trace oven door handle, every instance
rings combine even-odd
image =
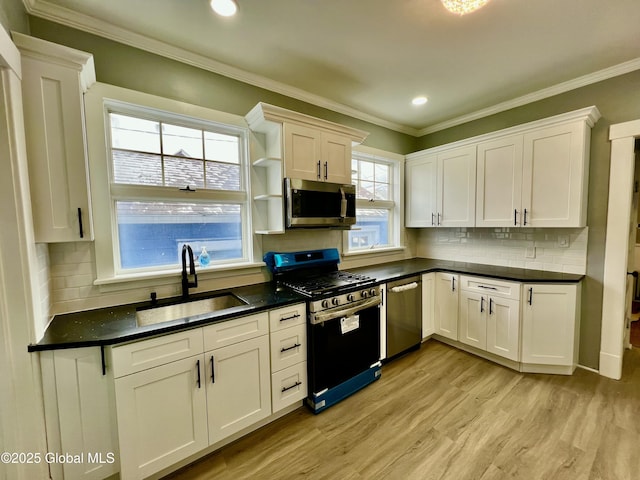
[[[320,324],[332,319],[346,317],[352,315],[361,310],[379,305],[381,302],[380,296],[375,296],[349,305],[346,307],[339,307],[321,312],[310,314],[310,324]]]

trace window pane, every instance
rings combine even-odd
[[[387,184],[382,184],[376,183],[375,186],[375,199],[380,200],[389,200],[389,185]]]
[[[128,269],[161,266],[179,266],[181,262],[181,250],[184,243],[190,244],[196,258],[204,245],[210,254],[212,262],[238,260],[243,258],[241,233],[242,234],[241,205],[156,202],[142,202],[116,201],[116,207],[121,263],[121,269]]]
[[[239,162],[239,138],[235,136],[204,131],[205,147],[205,159],[238,164]]]
[[[375,166],[375,181],[382,183],[389,183],[389,166],[384,164],[376,163]]]
[[[193,188],[204,188],[204,174],[203,161],[176,157],[164,157],[165,171],[165,186],[175,186],[184,189],[187,185]]]
[[[240,169],[239,165],[235,165],[213,162],[206,162],[206,184],[208,189],[233,190],[240,190]]]
[[[112,148],[115,148],[154,153],[161,153],[160,145],[159,122],[136,118],[119,114],[111,113],[110,115]]]
[[[375,246],[383,246],[390,245],[389,230],[389,211],[382,209],[357,209],[356,214],[357,222],[355,226],[356,230],[352,230],[348,232],[349,242],[349,249],[362,249],[371,248]]]
[[[162,148],[165,155],[199,158],[203,158],[202,130],[183,127],[162,123]]]
[[[141,153],[123,150],[114,150],[112,152],[114,182],[125,184],[156,185],[160,186],[163,184],[162,175],[162,161],[159,155]]]
[[[374,181],[374,164],[370,162],[360,160],[359,172],[359,176],[361,180],[365,180]]]
[[[359,190],[356,196],[363,199],[369,199],[374,198],[374,183],[366,181],[359,181]]]

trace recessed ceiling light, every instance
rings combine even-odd
[[[412,104],[417,106],[426,104],[428,100],[425,96],[418,96],[412,99]]]
[[[235,0],[211,0],[210,3],[212,9],[219,15],[227,17],[235,15],[237,11],[237,5]]]

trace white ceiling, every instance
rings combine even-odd
[[[491,0],[485,7],[462,18],[445,11],[439,0],[239,0],[239,13],[231,20],[216,16],[204,0],[23,0],[29,13],[197,65],[275,91],[410,134],[420,135],[613,76],[640,69],[640,0]],[[430,101],[423,107],[411,106],[410,99],[418,94],[426,95]]]

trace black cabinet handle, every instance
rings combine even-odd
[[[481,297],[480,313],[483,313],[484,311],[484,297]]]
[[[296,313],[288,317],[284,317],[280,318],[280,322],[291,320],[300,317],[300,315]]]
[[[82,211],[80,207],[78,207],[77,211],[79,226],[79,234],[80,238],[83,238],[84,236],[82,218]]]
[[[441,219],[440,221],[441,215],[439,212],[437,215],[437,224],[438,226],[441,225]]]
[[[455,277],[452,277],[452,291],[455,291]]]
[[[288,390],[295,388],[300,385],[301,385],[301,383],[300,381],[296,381],[294,384],[288,387],[283,387],[281,391],[283,393],[287,391]]]
[[[294,349],[295,349],[301,346],[301,344],[297,343],[289,347],[284,348],[281,348],[281,353]]]
[[[517,226],[517,209],[514,209],[514,226]]]
[[[328,163],[326,160],[324,164],[325,169],[325,173],[324,177],[326,181],[328,178]]]
[[[524,212],[524,220],[523,225],[526,225],[527,223],[527,210],[525,207]]]
[[[201,383],[200,364],[200,360],[197,360],[196,364],[197,372],[197,382],[198,388],[201,388]]]
[[[493,302],[491,298],[489,300],[489,315],[492,315],[493,314],[492,305]]]
[[[317,165],[317,178],[320,179],[321,179],[321,162],[322,161],[318,160]]]
[[[102,375],[105,376],[106,374],[106,365],[105,354],[104,345],[101,345],[100,350],[101,348],[101,357]]]
[[[432,220],[431,222],[432,226],[435,226],[435,221],[434,219],[435,215],[433,212],[431,215]]]
[[[211,380],[212,384],[215,383],[215,379],[214,364],[214,357],[212,354],[210,358],[211,370]]]
[[[528,304],[531,305],[532,305],[532,298],[533,292],[533,288],[531,288],[533,287],[529,288],[529,295]]]

